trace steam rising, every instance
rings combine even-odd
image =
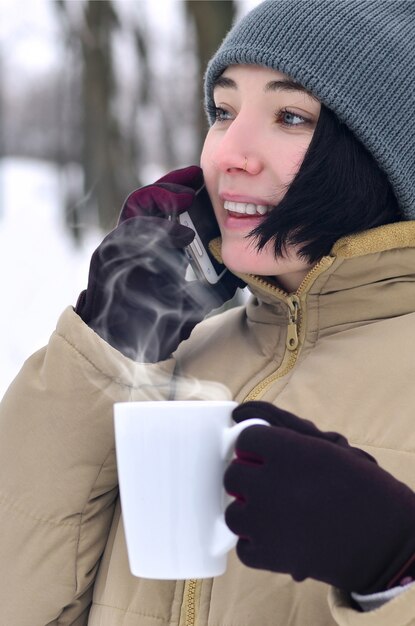
[[[230,399],[231,395],[228,389],[221,383],[185,378],[174,368],[174,361],[168,360],[181,341],[187,338],[195,325],[214,309],[222,305],[222,300],[212,288],[196,280],[192,281],[186,280],[187,261],[182,247],[192,239],[192,231],[178,224],[155,218],[140,217],[127,220],[108,235],[94,254],[92,262],[88,292],[95,281],[93,306],[97,312],[89,324],[100,336],[134,362],[126,361],[129,379],[133,374],[134,384],[140,391],[140,399],[170,399]]]

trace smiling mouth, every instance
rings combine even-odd
[[[229,201],[224,201],[224,209],[229,212],[238,214],[238,216],[263,216],[267,214],[271,211],[273,207],[269,205],[258,205],[253,203],[249,203]]]

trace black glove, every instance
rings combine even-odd
[[[415,552],[415,495],[411,489],[380,468],[372,457],[361,450],[351,447],[340,434],[322,432],[311,423],[265,402],[247,402],[234,409],[233,418],[238,422],[251,418],[261,418],[269,421],[272,427],[252,426],[242,432],[237,441],[236,458],[227,469],[225,476],[225,489],[237,498],[226,510],[226,521],[230,529],[238,535],[237,553],[241,561],[250,567],[290,574],[297,582],[309,577],[346,590],[366,594],[386,589],[404,564],[411,561]]]
[[[194,239],[194,231],[166,218],[182,213],[189,208],[196,192],[203,183],[202,170],[195,166],[169,173],[154,184],[135,191],[128,197],[122,210],[118,226],[108,234],[92,256],[87,289],[80,296],[75,310],[85,322],[109,343],[130,358],[145,362],[155,362],[169,357],[183,339],[189,336],[194,326],[206,316],[211,310],[220,306],[234,295],[236,290],[242,283],[229,272],[218,287],[205,285],[198,281],[185,281],[187,263],[183,248]]]

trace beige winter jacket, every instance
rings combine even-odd
[[[179,385],[179,394],[200,392],[202,380],[224,383],[239,403],[249,398],[265,399],[315,422],[320,429],[341,431],[351,443],[372,453],[383,467],[415,489],[415,222],[387,226],[340,241],[309,275],[293,298],[257,278],[249,279],[254,295],[248,305],[205,320],[180,348],[175,358],[158,365],[136,365],[103,342],[70,308],[64,312],[47,347],[30,357],[6,394],[0,412],[0,626],[305,626],[415,626],[415,586],[374,612],[362,613],[352,607],[349,597],[312,580],[297,584],[288,576],[246,568],[232,553],[226,574],[213,580],[177,582],[140,580],[129,573],[118,501],[111,404],[120,400],[169,397],[173,368],[189,379],[187,388]]]

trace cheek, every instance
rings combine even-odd
[[[295,147],[289,146],[285,149],[280,150],[278,155],[274,155],[274,163],[276,163],[275,169],[278,170],[278,179],[285,185],[289,185],[296,175],[304,159],[308,146],[308,144]]]
[[[200,165],[203,171],[205,178],[211,174],[212,170],[214,170],[214,160],[213,158],[214,146],[215,148],[213,138],[211,134],[211,130],[209,130],[206,136],[201,153],[200,161]]]
[[[215,206],[217,203],[216,199],[218,172],[215,166],[213,156],[214,146],[208,132],[201,154],[200,161],[200,166],[203,172],[205,185],[210,196],[216,212],[216,208]]]

